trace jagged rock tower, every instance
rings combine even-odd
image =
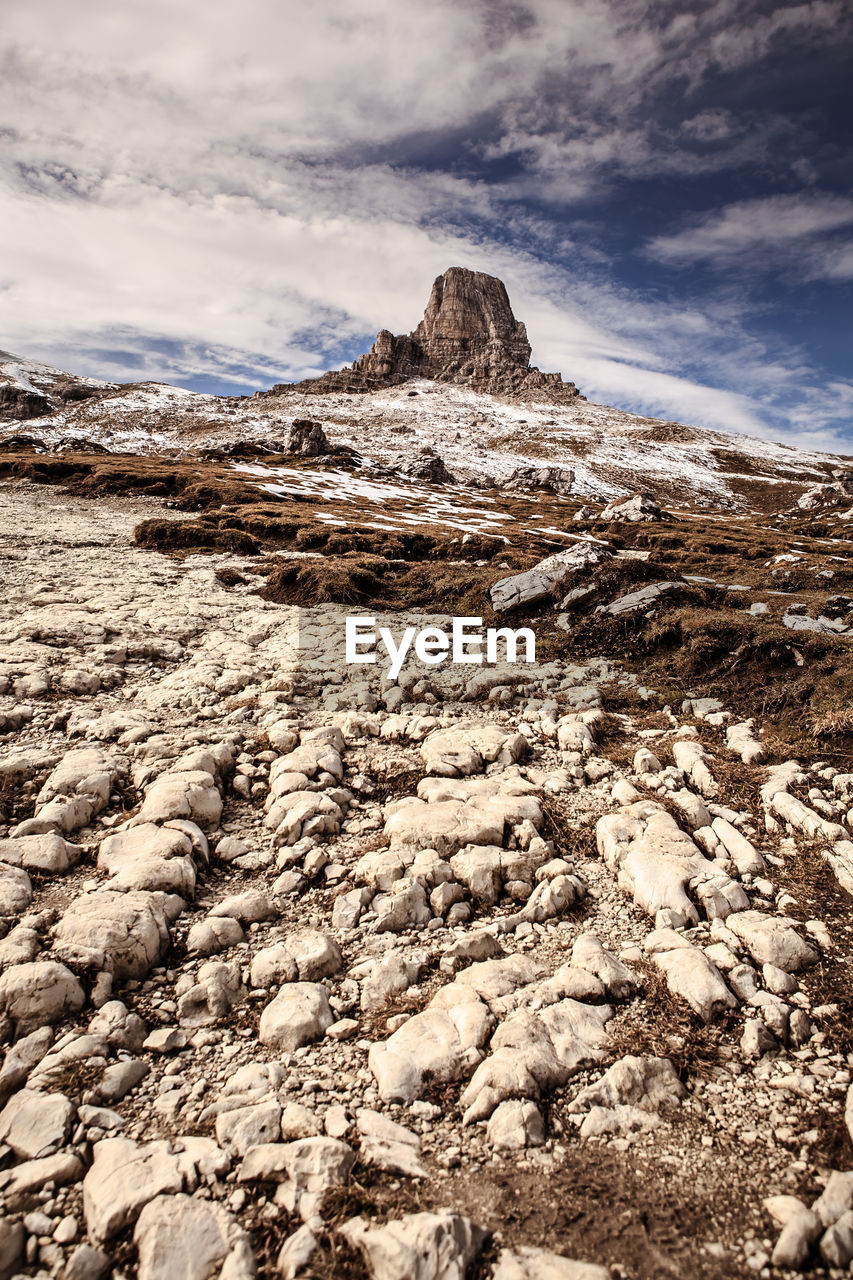
[[[573,382],[563,382],[560,373],[544,373],[530,365],[531,349],[524,324],[514,318],[505,286],[497,277],[453,266],[435,280],[423,319],[411,334],[395,336],[387,330],[380,331],[372,348],[349,367],[294,385],[294,390],[319,394],[337,391],[365,392],[421,378],[464,385],[481,392],[519,397],[535,394],[561,403],[581,398]]]

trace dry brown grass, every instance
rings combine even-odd
[[[644,959],[631,966],[640,979],[643,993],[620,1011],[608,1025],[607,1060],[613,1062],[628,1054],[668,1057],[682,1080],[708,1075],[722,1060],[727,1060],[736,1042],[738,1027],[735,1015],[728,1015],[709,1025],[704,1023],[681,998],[672,994],[662,973],[651,960]]]

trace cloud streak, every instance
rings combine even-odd
[[[806,192],[738,202],[698,220],[694,225],[673,234],[657,236],[648,243],[646,251],[655,260],[670,265],[705,262],[724,267],[739,263],[749,269],[771,266],[787,267],[793,255],[799,260],[800,270],[811,276],[827,274],[838,277],[845,275],[844,264],[850,260],[853,238],[840,245],[825,238],[833,232],[853,232],[853,199],[825,193]]]

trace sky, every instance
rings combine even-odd
[[[240,0],[4,0],[0,47],[0,348],[88,376],[124,381],[163,380],[199,390],[239,394],[339,367],[368,348],[379,328],[408,333],[420,320],[434,277],[453,264],[486,271],[505,280],[516,316],[526,322],[536,364],[574,381],[591,400],[679,421],[853,453],[853,138],[853,7],[845,0],[681,0]]]

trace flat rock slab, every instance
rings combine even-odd
[[[380,1226],[372,1226],[363,1218],[352,1219],[339,1229],[349,1242],[360,1249],[370,1270],[371,1280],[464,1280],[468,1268],[479,1254],[487,1234],[468,1219],[447,1211],[413,1214]]]
[[[138,1280],[210,1280],[214,1276],[232,1280],[250,1280],[255,1274],[255,1265],[249,1237],[232,1216],[221,1206],[183,1194],[155,1196],[141,1211],[133,1234],[138,1253]]]

